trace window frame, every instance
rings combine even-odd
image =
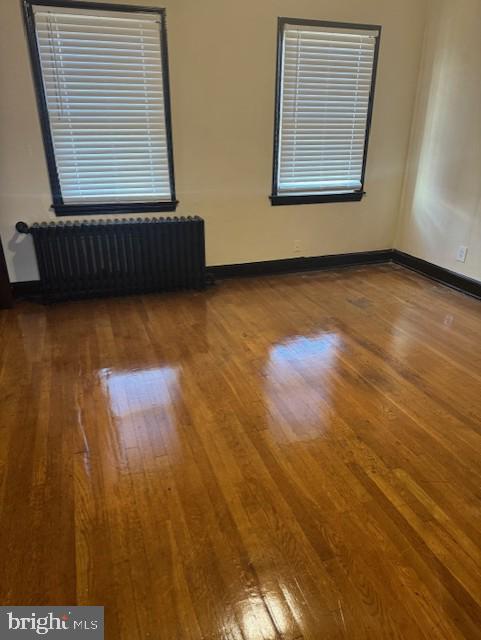
[[[382,27],[377,25],[338,22],[318,20],[278,17],[276,73],[274,128],[274,138],[272,189],[270,199],[272,206],[311,204],[361,201],[365,193],[364,189],[368,150],[372,119]],[[366,124],[362,171],[361,176],[361,189],[352,193],[289,195],[285,194],[279,195],[278,190],[279,146],[281,119],[281,108],[284,30],[286,25],[293,25],[371,31],[378,31],[374,52],[373,66]]]
[[[53,201],[52,208],[57,216],[110,214],[175,211],[178,203],[176,198],[174,168],[170,88],[167,37],[166,18],[165,8],[73,0],[23,0],[23,10],[35,91],[47,164],[50,185]],[[44,89],[40,56],[35,27],[34,6],[49,6],[62,8],[141,13],[158,13],[160,20],[160,36],[162,77],[163,85],[168,166],[171,194],[171,200],[154,202],[120,202],[89,204],[68,204],[64,203],[59,179],[46,97]]]

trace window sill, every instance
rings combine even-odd
[[[361,201],[366,192],[361,191],[357,192],[340,194],[325,194],[303,195],[274,195],[270,196],[272,206],[294,205],[345,202]]]
[[[84,205],[82,204],[68,205],[59,204],[51,206],[57,216],[72,216],[117,214],[167,212],[172,212],[176,210],[178,203],[177,199],[174,201],[169,201],[146,203],[132,203],[100,204]]]

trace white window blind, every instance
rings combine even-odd
[[[35,28],[57,173],[64,204],[131,203],[171,201],[173,197],[165,109],[160,19],[161,13],[106,11],[94,9],[74,9],[34,5]]]
[[[361,190],[367,124],[375,54],[377,31],[328,27],[284,24],[282,40],[277,169],[277,195],[301,195],[350,193]]]

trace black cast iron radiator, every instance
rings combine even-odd
[[[196,217],[84,221],[80,222],[37,223],[30,226],[20,221],[15,228],[22,233],[30,233],[33,237],[43,293],[46,299],[55,300],[183,289],[202,289],[205,285],[205,263],[204,220]]]

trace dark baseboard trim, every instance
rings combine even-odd
[[[470,278],[424,260],[398,250],[392,250],[392,259],[394,263],[401,265],[428,277],[440,283],[481,300],[481,282]]]
[[[379,264],[391,262],[410,269],[440,283],[481,300],[481,282],[472,279],[395,249],[324,256],[285,259],[259,262],[215,266],[207,267],[207,273],[214,279],[218,279],[283,274],[353,266],[359,266],[371,264]],[[12,283],[12,289],[15,298],[30,298],[42,296],[40,280]]]
[[[27,281],[12,283],[12,289],[14,297],[17,299],[25,297],[31,297],[40,296],[42,293],[40,280],[33,280],[31,281]]]
[[[472,279],[398,250],[384,250],[302,258],[296,258],[208,267],[207,272],[215,279],[283,274],[343,267],[386,263],[391,262],[410,269],[440,283],[481,300],[481,282]]]
[[[270,275],[292,273],[307,271],[313,271],[327,268],[344,267],[357,265],[385,263],[392,261],[392,250],[380,250],[379,251],[359,252],[355,253],[310,257],[293,258],[258,262],[213,266],[207,267],[207,272],[216,279]]]

